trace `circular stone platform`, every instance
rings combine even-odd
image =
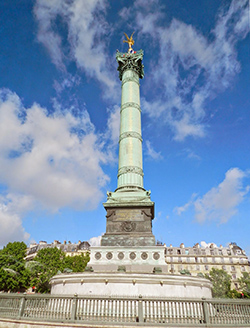
[[[82,273],[61,274],[53,277],[51,281],[52,287],[51,294],[70,295],[76,294],[84,296],[90,295],[101,296],[127,296],[162,297],[200,298],[211,298],[211,289],[212,285],[210,281],[203,278],[177,275],[159,274],[126,273],[122,272],[118,273],[106,273],[84,272]]]

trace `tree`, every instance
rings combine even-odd
[[[63,271],[64,267],[64,263],[65,255],[62,251],[56,248],[46,248],[38,251],[38,252],[34,260],[38,263],[31,268],[31,273],[32,277],[31,282],[32,286],[35,286],[37,291],[42,293],[46,293],[50,292],[50,286],[49,282],[52,277],[57,274],[58,271]]]
[[[212,268],[209,273],[204,276],[211,281],[213,285],[212,290],[212,296],[216,298],[227,298],[231,296],[230,291],[231,291],[230,286],[231,288],[231,276],[228,274],[223,270]]]
[[[51,288],[50,281],[53,276],[59,273],[66,272],[83,272],[89,260],[89,255],[82,255],[70,257],[65,256],[65,253],[59,249],[55,248],[46,248],[38,251],[38,252],[34,260],[29,264],[29,268],[31,273],[31,286],[35,286],[37,291],[43,293],[49,293]]]
[[[29,287],[30,279],[30,275],[27,269],[26,270],[24,257],[25,257],[27,247],[25,243],[21,242],[14,242],[12,243],[8,243],[0,252],[0,290],[6,291],[16,292],[25,291]]]
[[[250,298],[250,274],[246,272],[243,272],[242,277],[238,280],[240,284],[240,287],[245,297]]]
[[[81,254],[82,255],[77,255],[70,257],[72,256],[66,256],[65,259],[65,267],[64,271],[67,268],[71,269],[74,272],[83,272],[86,266],[90,259],[89,254],[85,255]]]

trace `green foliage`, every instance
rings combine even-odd
[[[44,248],[46,249],[39,250],[35,259],[30,265],[31,279],[31,286],[35,286],[37,292],[44,293],[50,293],[50,281],[53,276],[57,274],[63,273],[76,272],[83,272],[89,260],[89,255],[86,256],[82,255],[70,257],[65,256],[65,253],[59,249],[55,248]]]
[[[228,297],[231,298],[235,299],[240,298],[242,298],[242,293],[237,291],[236,289],[232,289],[234,290],[230,290],[228,294]]]
[[[0,251],[0,289],[6,292],[9,291],[13,292],[24,291],[29,287],[30,277],[30,273],[26,268],[24,259],[26,251],[26,244],[22,242],[15,242],[9,243]]]
[[[83,272],[86,266],[90,259],[89,255],[88,253],[85,257],[82,253],[81,255],[71,256],[73,257],[67,256],[65,258],[65,262],[64,260],[65,266],[65,268],[69,268],[70,269],[74,272]]]
[[[31,285],[36,287],[36,291],[42,293],[46,293],[50,292],[50,286],[49,282],[52,277],[57,274],[58,271],[63,271],[64,267],[63,262],[64,264],[65,255],[62,251],[56,248],[46,248],[38,251],[37,255],[34,262],[38,264],[31,267],[31,274],[32,276],[31,281]]]
[[[240,287],[245,297],[250,298],[250,274],[246,272],[243,272],[242,277],[239,279]]]
[[[75,272],[83,272],[89,260],[89,255],[84,256],[83,254],[78,256],[66,257],[64,252],[56,248],[46,248],[38,251],[37,255],[34,261],[25,262],[24,258],[26,254],[26,245],[22,242],[14,242],[6,245],[0,252],[0,291],[23,292],[28,288],[32,286],[35,286],[37,292],[44,293],[50,292],[50,285],[49,283],[51,278],[58,273],[62,272],[66,273]]]
[[[204,276],[211,281],[213,285],[212,290],[212,296],[216,298],[226,298],[230,297],[231,276],[228,274],[223,270],[212,268],[207,276],[207,274]]]

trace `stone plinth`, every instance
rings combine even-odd
[[[154,216],[154,209],[151,203],[149,206],[133,206],[130,204],[126,204],[129,206],[124,206],[123,204],[119,204],[119,206],[114,206],[114,204],[104,204],[107,212],[106,219],[107,217],[106,233],[102,236],[101,243],[102,246],[125,246],[129,247],[138,246],[155,246],[155,238],[152,232],[152,224],[151,222]]]
[[[164,246],[140,247],[114,247],[102,246],[100,247],[91,247],[91,259],[88,266],[93,268],[94,272],[117,272],[122,271],[126,272],[143,273],[163,272],[167,272],[167,266],[165,262],[164,251]]]

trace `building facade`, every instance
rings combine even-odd
[[[232,283],[231,288],[238,290],[239,286],[238,280],[242,275],[243,272],[250,272],[249,260],[245,253],[236,243],[232,243],[227,247],[222,246],[218,247],[211,243],[209,247],[204,248],[197,244],[192,247],[186,247],[183,243],[178,247],[174,247],[171,245],[165,248],[165,258],[168,265],[168,272],[174,274],[178,274],[190,272],[194,277],[202,273],[204,275],[209,273],[212,268],[221,269],[223,270],[232,276]]]
[[[33,260],[37,254],[38,251],[45,248],[53,248],[55,247],[65,252],[66,256],[73,256],[82,254],[85,255],[89,253],[90,245],[87,241],[83,241],[83,242],[79,241],[78,243],[71,243],[69,240],[68,244],[65,240],[63,243],[58,242],[60,241],[55,240],[54,242],[50,244],[45,241],[41,241],[38,243],[32,243],[28,248],[27,247],[25,260],[30,261],[28,260]]]

